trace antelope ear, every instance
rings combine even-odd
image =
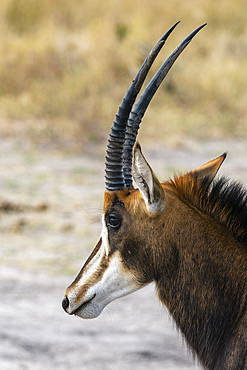
[[[133,173],[133,178],[136,185],[142,194],[148,209],[151,214],[156,214],[163,210],[165,206],[165,194],[163,189],[159,181],[153,172],[150,166],[143,155],[141,149],[140,144],[137,142],[134,148]]]
[[[195,170],[188,173],[187,175],[194,175],[198,178],[202,178],[207,176],[211,181],[213,180],[222,164],[225,159],[227,155],[227,153],[223,153],[222,155],[208,162]]]

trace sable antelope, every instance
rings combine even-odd
[[[139,144],[134,145],[141,120],[153,96],[176,59],[197,33],[204,25],[195,30],[175,49],[163,64],[148,85],[133,108],[134,103],[146,76],[154,60],[177,23],[168,30],[151,51],[138,72],[120,106],[110,133],[107,148],[105,175],[105,187],[103,213],[103,230],[98,243],[76,278],[66,291],[62,304],[65,311],[83,318],[93,318],[98,316],[106,305],[118,298],[128,294],[154,281],[160,301],[165,304],[191,349],[198,357],[203,366],[209,369],[247,369],[247,193],[241,185],[223,178],[216,180],[215,177],[227,154],[214,159],[195,170],[163,183],[160,183],[143,155]],[[134,179],[135,187],[131,184]]]

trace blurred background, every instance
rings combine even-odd
[[[181,21],[168,40],[148,76],[147,82],[170,53],[188,34],[203,23],[209,24],[196,37],[175,64],[154,98],[144,118],[139,136],[145,154],[160,179],[165,179],[176,171],[186,171],[200,165],[227,150],[230,155],[220,172],[247,183],[246,143],[247,127],[247,2],[243,0],[191,0],[187,1],[141,0],[131,1],[109,0],[103,1],[69,0],[5,0],[0,2],[0,290],[1,297],[0,314],[0,369],[73,369],[99,370],[196,369],[191,357],[163,307],[158,304],[153,286],[112,303],[98,319],[88,321],[78,320],[67,315],[61,310],[61,301],[66,288],[74,278],[97,241],[100,233],[104,183],[104,157],[108,133],[118,107],[131,82],[149,51],[167,29],[177,21]]]
[[[134,2],[115,0],[102,1],[64,0],[5,0],[0,3],[0,113],[2,135],[11,135],[17,132],[39,142],[55,141],[61,143],[79,140],[79,145],[104,140],[122,97],[150,49],[165,31],[178,20],[182,21],[170,38],[156,63],[156,68],[182,39],[198,26],[206,22],[208,26],[200,33],[173,68],[151,105],[146,118],[147,124],[143,125],[142,132],[145,139],[155,139],[181,143],[187,135],[201,138],[241,136],[246,133],[247,88],[246,65],[247,43],[246,0],[238,0],[234,2],[228,0],[186,1],[138,0]],[[149,77],[155,72],[155,66]]]

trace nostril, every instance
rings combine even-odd
[[[66,311],[69,305],[69,301],[67,297],[68,296],[65,296],[62,302],[62,306],[65,311]]]

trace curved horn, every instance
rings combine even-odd
[[[136,98],[153,63],[168,37],[177,25],[180,22],[176,22],[162,37],[154,47],[149,54],[142,65],[131,85],[119,108],[116,118],[113,122],[109,136],[106,153],[105,172],[105,188],[110,191],[124,188],[125,184],[123,172],[123,148],[125,140],[125,135],[128,118]]]
[[[150,102],[155,93],[169,71],[175,61],[192,39],[206,24],[203,24],[194,31],[179,44],[165,61],[149,83],[140,97],[130,114],[127,125],[125,137],[124,151],[123,164],[124,178],[126,187],[132,186],[132,172],[131,174],[132,166],[133,148],[141,121]]]

